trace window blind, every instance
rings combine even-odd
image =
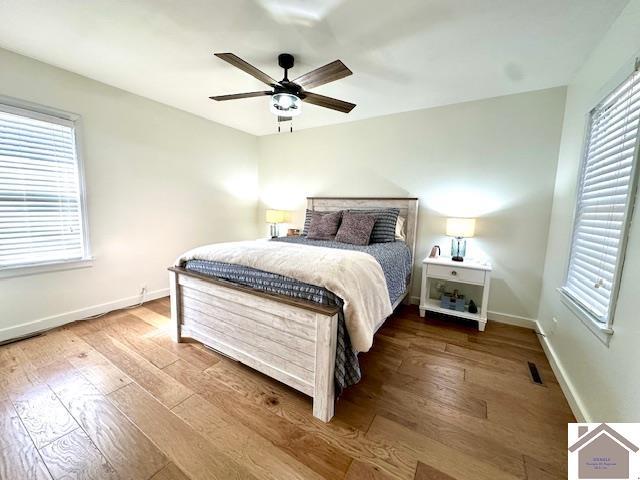
[[[9,268],[84,259],[86,254],[78,161],[76,151],[74,123],[64,119],[0,105],[0,268]]]
[[[640,108],[640,74],[637,70],[627,80],[604,99],[590,114],[590,124],[579,182],[577,203],[570,259],[566,281],[563,291],[583,308],[596,321],[605,325],[609,323],[615,298],[624,250],[627,218],[632,206],[635,169],[637,155]]]

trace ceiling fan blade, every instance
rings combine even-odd
[[[339,59],[324,66],[320,67],[293,80],[293,82],[301,86],[306,89],[311,89],[330,82],[343,78],[352,74],[352,71],[345,66]]]
[[[302,94],[304,95],[303,101],[309,103],[326,108],[333,109],[341,112],[348,113],[357,105],[355,104],[330,97],[325,96],[306,91]]]
[[[266,84],[272,86],[280,84],[278,82],[268,75],[232,53],[215,53],[214,55],[223,60],[240,69]]]
[[[239,99],[257,97],[268,95],[272,95],[274,93],[271,91],[260,91],[258,92],[254,92],[224,95],[216,96],[212,96],[208,98],[218,101],[222,101]]]

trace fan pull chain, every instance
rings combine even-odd
[[[278,133],[282,133],[281,123],[285,123],[279,119],[281,118],[278,118],[277,123],[277,131]],[[293,120],[291,117],[290,119],[286,121],[290,122],[290,133],[294,132],[293,131]]]

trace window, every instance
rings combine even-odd
[[[88,240],[86,232],[81,171],[76,145],[76,126],[74,120],[0,104],[0,271],[14,271],[19,268],[83,261],[89,258]]]
[[[637,70],[590,112],[590,121],[578,186],[578,193],[570,257],[566,281],[562,291],[583,315],[603,331],[610,333],[625,251],[627,229],[633,207],[637,176],[636,169],[638,153],[638,131],[640,111],[640,74]]]

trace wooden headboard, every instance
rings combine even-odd
[[[412,262],[415,262],[415,253],[417,229],[418,203],[418,198],[396,197],[307,197],[307,209],[318,211],[333,211],[351,209],[394,208],[400,209],[400,216],[405,218],[406,242],[411,251],[412,258]],[[411,278],[408,287],[407,301],[411,291],[412,282]]]

